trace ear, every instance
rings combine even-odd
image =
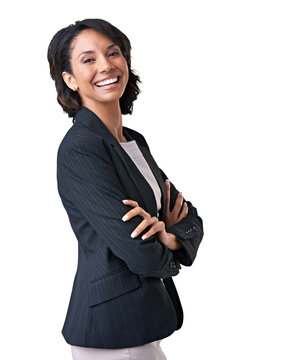
[[[71,74],[67,72],[63,71],[62,74],[63,79],[67,86],[74,91],[76,91],[78,90],[78,86],[74,76]]]

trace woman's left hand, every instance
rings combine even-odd
[[[171,233],[167,233],[165,230],[165,224],[163,221],[159,221],[157,217],[151,215],[138,205],[137,201],[126,199],[128,200],[123,200],[123,203],[135,207],[129,211],[123,216],[122,220],[125,221],[137,215],[141,216],[144,220],[138,225],[131,235],[133,238],[140,234],[143,230],[149,226],[151,226],[150,230],[142,236],[142,239],[145,239],[155,234],[159,241],[163,243],[171,250],[176,250],[181,248],[182,246],[175,235]]]

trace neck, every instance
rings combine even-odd
[[[94,102],[90,103],[86,103],[83,105],[95,113],[109,130],[116,139],[120,142],[126,141],[122,133],[122,116],[120,108],[119,101],[112,103],[98,103]]]

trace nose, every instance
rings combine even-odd
[[[114,68],[114,67],[110,60],[111,59],[106,56],[100,56],[98,60],[98,70],[101,72],[108,71]]]

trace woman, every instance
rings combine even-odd
[[[130,42],[123,33],[107,21],[100,19],[85,19],[60,30],[53,37],[47,50],[51,76],[55,82],[57,93],[57,100],[69,117],[73,117],[73,124],[64,137],[59,147],[57,157],[57,173],[58,191],[69,218],[70,223],[78,241],[78,263],[67,313],[62,333],[67,343],[71,345],[73,359],[81,360],[96,359],[167,359],[160,346],[161,340],[180,328],[183,321],[183,310],[172,277],[178,275],[181,265],[192,266],[203,235],[202,220],[190,201],[186,201],[155,162],[145,139],[139,132],[122,125],[122,114],[132,114],[133,103],[140,91],[138,86],[139,78],[131,69]]]

